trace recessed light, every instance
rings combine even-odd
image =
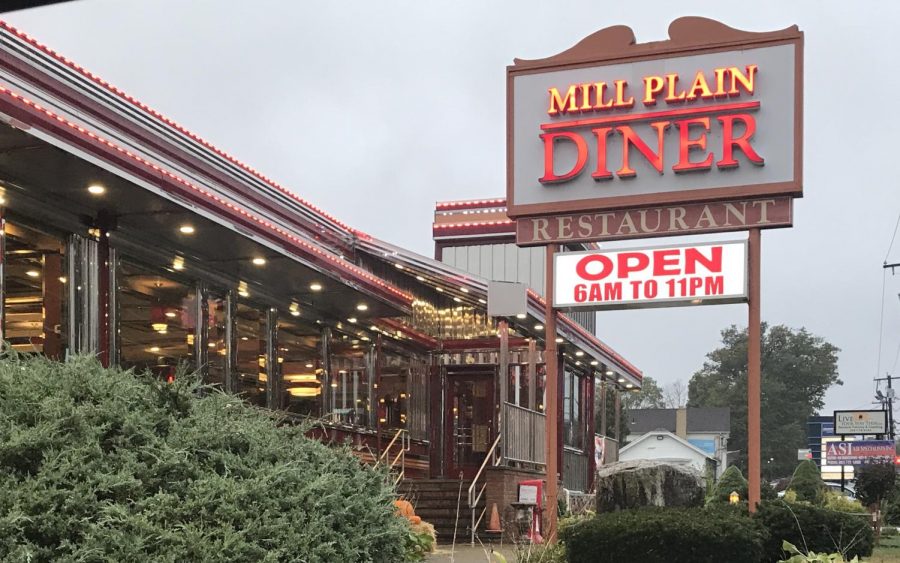
[[[478,301],[480,304],[486,304],[486,300],[485,300],[481,298],[479,298]]]
[[[351,323],[355,323],[357,322],[357,318],[353,317],[351,317],[346,320]]]
[[[435,288],[437,292],[442,293],[445,291],[441,288],[439,287],[437,287]]]
[[[189,235],[195,233],[195,228],[191,225],[186,224],[179,227],[179,231],[180,233]]]
[[[262,257],[255,257],[251,260],[254,265],[261,266],[266,264],[266,259]]]
[[[517,314],[516,317],[518,319],[523,319],[527,318],[527,314],[523,313],[519,313],[521,314]]]
[[[67,283],[67,279],[65,276],[61,276],[58,278],[60,282],[64,284]]]
[[[292,316],[297,317],[301,315],[301,312],[298,310],[294,310],[290,311],[290,313]]]
[[[210,348],[214,348],[218,345],[214,342],[210,342],[209,344],[208,342],[208,347]]]
[[[245,298],[250,296],[249,292],[246,290],[239,290],[238,293],[239,297],[240,296]]]
[[[101,195],[105,193],[106,189],[105,187],[99,184],[92,184],[87,188],[88,192],[94,195]]]
[[[425,278],[424,277],[419,275],[420,276],[416,276],[416,279],[421,282],[424,282],[425,280]]]
[[[600,363],[596,360],[594,360],[590,362],[590,365],[595,366],[596,366]]]
[[[362,311],[367,311],[368,309],[368,305],[363,303],[361,303],[356,306],[357,310]]]
[[[402,264],[398,263],[394,265],[397,269],[402,270],[404,269],[404,266]]]
[[[534,329],[538,331],[545,329],[543,328],[545,327],[541,324],[536,324],[535,326],[534,324]]]
[[[152,352],[159,352],[160,350],[161,349],[157,346],[154,346],[149,349],[151,353]]]
[[[468,289],[464,287],[460,287],[460,291],[464,293],[469,293],[469,291]]]
[[[611,370],[607,370],[605,373],[605,375],[610,376],[614,375],[614,372]]]
[[[184,259],[180,257],[176,257],[173,261],[172,266],[173,269],[179,271],[184,269]]]
[[[166,311],[165,314],[166,317],[171,318],[175,318],[177,315],[177,313],[173,311]]]
[[[580,350],[579,350],[574,354],[578,357],[580,357],[584,355],[584,352]]]
[[[624,383],[625,381],[625,379],[623,378],[618,378],[617,381],[619,383]]]
[[[322,284],[318,283],[319,282],[314,282],[309,285],[310,290],[315,291],[321,291],[323,287]]]
[[[627,389],[631,389],[635,386],[634,385],[630,383],[626,385],[626,386]]]
[[[27,276],[35,278],[40,276],[40,272],[36,270],[29,270],[25,272]]]
[[[563,338],[559,338],[559,337],[555,339],[556,344],[557,343],[563,343]]]
[[[458,297],[453,297],[454,302],[460,303],[463,301]]]
[[[248,341],[249,339],[248,337],[244,336],[240,338],[242,339],[240,340],[244,341]]]
[[[312,363],[309,363],[305,364],[305,367],[309,369],[309,368],[313,368],[313,364]]]

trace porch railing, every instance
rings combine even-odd
[[[405,429],[398,429],[378,459],[376,465],[387,464],[389,472],[396,475],[394,481],[394,485],[398,484],[405,476],[405,461],[406,453],[410,448],[410,439],[408,433]]]
[[[574,491],[586,492],[588,487],[589,477],[589,458],[587,453],[574,449],[568,447],[564,447],[563,459],[564,463],[563,476],[563,484],[566,489]]]
[[[479,482],[485,470],[489,465],[494,466],[498,466],[503,459],[498,447],[501,441],[502,436],[499,432],[497,437],[488,451],[468,490],[468,502],[471,512],[471,544],[475,546],[475,537],[477,528],[484,517],[487,509],[486,504],[481,510],[476,519],[477,506],[481,499],[485,491],[487,485],[486,481],[479,486]]]
[[[505,420],[505,438],[503,448],[503,457],[508,461],[545,465],[546,461],[546,416],[542,413],[517,406],[510,403],[504,403],[503,416]]]

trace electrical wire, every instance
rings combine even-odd
[[[886,264],[896,238],[897,231],[900,226],[900,214],[898,214],[897,222],[895,224],[895,228],[893,232],[892,239],[885,257],[884,262]]]

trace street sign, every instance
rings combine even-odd
[[[798,449],[798,452],[797,457],[798,461],[802,461],[808,459],[812,459],[812,456],[811,449]]]
[[[880,435],[888,433],[888,420],[887,411],[883,410],[856,410],[852,411],[834,411],[834,435]]]
[[[734,242],[705,243],[616,250],[558,253],[554,257],[553,305],[559,308],[614,309],[619,308],[638,308],[746,301],[747,294],[747,245],[743,240]]]
[[[828,443],[826,449],[826,462],[830,465],[862,465],[881,462],[892,463],[895,456],[895,443],[890,440],[865,440],[861,441],[836,441]]]

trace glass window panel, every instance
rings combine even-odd
[[[173,378],[179,364],[192,364],[194,357],[194,343],[196,323],[196,292],[194,286],[177,281],[146,267],[122,262],[118,273],[119,301],[120,356],[123,367],[150,371],[167,380]]]
[[[224,389],[225,385],[227,348],[226,334],[227,316],[227,301],[224,295],[218,295],[213,292],[207,297],[208,317],[208,348],[206,382]]]
[[[279,318],[278,339],[282,393],[278,407],[293,413],[319,418],[322,414],[322,382],[323,366],[321,358],[321,328],[313,324],[308,324],[301,320],[286,320]]]
[[[266,406],[266,387],[267,383],[266,360],[266,312],[252,306],[239,302],[236,309],[236,328],[237,340],[235,381],[237,393],[250,403],[259,406]]]
[[[4,304],[5,320],[4,334],[7,341],[18,351],[40,353],[55,359],[65,358],[67,345],[66,324],[66,307],[65,244],[63,240],[17,224],[7,222],[4,227],[6,241],[5,272],[6,292]]]
[[[333,421],[356,426],[369,426],[370,403],[369,398],[369,370],[370,346],[365,342],[349,336],[345,339],[343,335],[335,334],[331,347],[331,373],[329,378],[330,392],[329,418]]]

